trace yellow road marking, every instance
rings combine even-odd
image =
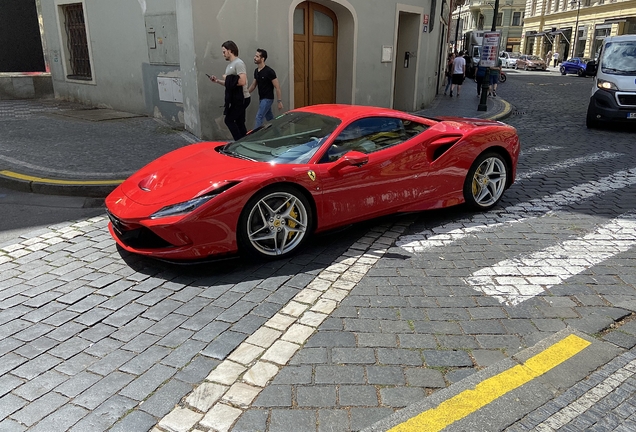
[[[459,420],[507,393],[542,375],[586,348],[591,343],[575,335],[570,335],[529,359],[524,363],[485,380],[478,384],[472,389],[466,390],[434,407],[392,428],[390,432],[438,431]]]
[[[87,180],[89,181],[81,180],[64,180],[52,179],[30,176],[9,171],[4,170],[0,171],[0,175],[21,180],[30,181],[53,184],[66,185],[116,185],[120,184],[125,180]]]

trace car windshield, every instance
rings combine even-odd
[[[517,52],[511,52],[510,54],[509,52],[509,57],[512,58],[519,58],[521,54]]]
[[[529,61],[530,60],[536,61],[543,60],[540,57],[532,55],[533,56],[528,56]]]
[[[626,75],[636,75],[636,41],[619,41],[617,42],[608,42],[605,47],[602,55],[601,68],[604,73]]]
[[[231,156],[255,161],[285,164],[298,164],[307,163],[325,140],[336,128],[340,124],[340,120],[335,118],[306,112],[289,112],[254,130],[246,136],[223,147],[222,152]]]

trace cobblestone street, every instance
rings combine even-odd
[[[633,131],[585,129],[585,113],[591,80],[568,75],[511,71],[497,93],[514,107],[506,122],[517,128],[522,144],[517,180],[496,208],[483,214],[470,213],[463,207],[384,218],[318,237],[302,254],[287,260],[259,264],[239,259],[180,267],[119,252],[107,229],[106,216],[55,225],[0,245],[0,431],[209,431],[358,431],[569,328],[584,333],[616,348],[606,353],[608,365],[553,401],[550,410],[541,410],[544,401],[537,399],[534,406],[516,407],[519,423],[506,425],[510,431],[541,430],[576,430],[599,423],[599,430],[634,430],[633,406],[616,407],[630,399],[636,405],[635,355],[630,351],[636,344],[636,200],[636,156]],[[608,398],[616,399],[610,419],[601,415],[577,420],[575,415]],[[623,377],[593,391],[596,385],[618,374]],[[593,390],[585,403],[576,399]],[[472,82],[462,96],[473,94]]]

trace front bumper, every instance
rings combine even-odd
[[[620,106],[616,100],[616,91],[598,90],[591,96],[588,110],[591,112],[595,120],[600,121],[622,122],[636,124],[636,106]]]

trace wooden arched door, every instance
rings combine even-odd
[[[309,105],[336,102],[336,58],[337,36],[337,20],[335,15],[330,9],[312,2],[304,2],[299,4],[294,13],[294,104],[296,108]]]

